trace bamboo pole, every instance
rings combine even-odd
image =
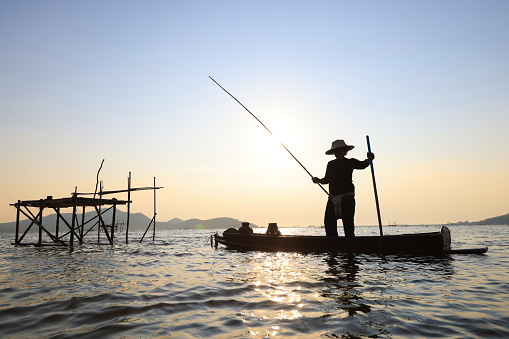
[[[98,230],[98,240],[97,238],[98,243],[100,243],[100,239],[101,221],[104,226],[104,223],[101,216],[101,206],[100,204],[98,210],[96,205],[95,207],[99,217]],[[102,181],[98,181],[99,183],[99,198],[101,201],[102,197],[102,191],[103,187]],[[97,174],[97,181],[99,177],[99,174],[100,168]],[[97,182],[96,184],[96,191],[97,189]],[[102,168],[102,164],[101,162],[101,166]],[[94,197],[95,199],[95,195],[94,193]]]
[[[372,178],[374,193],[378,222],[379,226],[380,238],[380,249],[382,253],[384,253],[386,248],[384,238],[380,211],[379,202],[376,183],[374,170],[373,161],[374,160],[370,160],[370,163]],[[366,136],[368,151],[370,153],[371,153],[371,149],[369,136]]]
[[[143,235],[139,242],[142,243],[143,240],[146,234],[150,228],[152,224],[153,221],[154,223],[154,218],[156,217],[153,217],[150,222]]]
[[[130,221],[130,203],[131,185],[131,172],[129,172],[128,183],[127,198],[128,196],[127,211],[127,216],[126,235],[126,244],[128,244],[128,237]]]
[[[39,219],[39,232],[38,243],[40,247],[42,243],[42,222],[43,210],[44,208],[41,204],[40,208]]]
[[[84,237],[85,219],[85,211],[86,207],[84,206],[83,205],[82,214],[82,222],[80,236],[80,244],[84,243],[83,242]]]
[[[76,220],[76,216],[77,198],[77,185],[75,188],[75,191],[73,195],[73,203],[72,222],[70,240],[70,246],[73,247],[74,239],[74,235]]]
[[[20,211],[21,205],[20,207],[21,202],[19,199],[18,202],[16,205],[17,209],[16,220],[16,231],[15,240],[15,244],[19,244],[19,229],[20,215]]]
[[[382,224],[380,211],[379,202],[376,184],[373,162],[374,161],[370,160],[370,165],[371,169],[372,179],[374,191],[375,201],[377,212],[378,222],[379,226],[380,236],[383,236],[383,233]],[[369,136],[366,136],[367,142],[368,152],[371,153],[371,150]]]
[[[153,220],[154,218],[153,235],[153,241],[155,241],[156,222],[156,213],[157,215],[156,208],[156,179],[154,176],[154,215]]]
[[[216,84],[226,93],[231,97],[238,103],[249,113],[268,131],[272,136],[273,134],[256,116],[246,107],[237,99],[224,88],[216,81],[211,77],[209,76],[210,79]],[[292,157],[306,172],[312,179],[314,177],[313,176],[306,168],[293,154],[281,141],[280,143],[282,146]],[[318,184],[319,187],[328,195],[329,195],[328,191],[320,184]]]
[[[111,238],[111,243],[113,246],[114,238],[115,227],[116,211],[116,201],[113,206],[112,221]],[[115,200],[117,199],[112,199]]]
[[[60,207],[57,207],[56,212],[57,212],[56,225],[56,237],[57,239],[59,238],[59,234],[60,218]]]

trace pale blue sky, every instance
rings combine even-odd
[[[1,134],[0,222],[13,221],[16,211],[8,204],[21,200],[69,196],[77,184],[79,191],[93,191],[100,161],[106,159],[101,173],[106,189],[124,188],[129,170],[135,186],[151,186],[154,175],[165,189],[158,192],[158,216],[163,222],[174,217],[206,219],[227,216],[263,225],[275,221],[284,226],[322,224],[325,196],[281,146],[270,144],[270,136],[256,121],[207,77],[212,76],[273,130],[313,175],[323,176],[329,157],[324,155],[333,140],[341,138],[356,146],[349,156],[365,159],[365,134],[371,138],[384,223],[438,223],[462,220],[478,220],[508,212],[509,170],[509,1],[48,1],[0,1],[0,94]],[[369,171],[356,172],[357,224],[377,224]],[[133,209],[150,215],[152,207],[151,194],[141,193],[134,197]]]

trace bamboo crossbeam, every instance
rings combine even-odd
[[[19,202],[20,206],[39,207],[45,207],[54,208],[58,207],[63,208],[72,208],[74,205],[73,198],[46,199],[21,201]],[[101,205],[124,205],[129,202],[124,200],[110,199],[99,199],[79,197],[76,200],[76,206],[86,206],[91,207]],[[16,204],[11,204],[11,206],[16,206]]]
[[[152,190],[161,189],[165,187],[141,187],[139,188],[133,188],[120,190],[106,191],[102,191],[101,194],[104,195],[111,194],[124,193],[136,191],[147,190]],[[94,195],[94,193],[77,193],[77,195]]]

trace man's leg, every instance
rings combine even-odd
[[[331,237],[338,237],[337,226],[337,222],[338,218],[335,214],[335,209],[334,205],[330,199],[329,199],[327,203],[324,219],[325,230],[326,232],[326,236]]]
[[[355,200],[353,196],[347,196],[343,198],[341,205],[342,213],[342,219],[344,231],[346,237],[355,237],[354,230],[354,224],[355,204]]]

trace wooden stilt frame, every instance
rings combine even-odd
[[[37,246],[54,245],[61,245],[73,247],[76,240],[79,244],[83,244],[85,236],[93,229],[97,226],[98,232],[98,243],[100,243],[100,234],[102,230],[106,236],[109,244],[114,245],[116,216],[117,205],[127,205],[127,214],[126,245],[128,242],[130,219],[131,192],[142,190],[154,190],[154,215],[145,233],[146,233],[152,224],[154,224],[153,233],[153,240],[155,240],[156,194],[156,190],[163,187],[156,187],[155,176],[153,187],[131,188],[131,174],[129,171],[128,186],[127,190],[107,191],[103,191],[102,186],[102,181],[98,200],[95,197],[95,193],[79,193],[76,186],[70,198],[53,199],[50,195],[45,199],[23,201],[19,200],[15,203],[10,205],[16,207],[16,224],[14,245],[33,245]],[[43,211],[48,208],[54,210],[56,214],[56,221],[54,234],[43,221]],[[38,235],[36,243],[27,243],[23,241],[28,233],[34,225],[38,228]],[[128,200],[119,200],[115,198],[109,199],[102,198],[104,195],[113,194],[124,193],[127,192]],[[22,213],[31,222],[23,232],[20,227],[20,217]],[[70,222],[61,214],[61,208],[72,208],[72,213]],[[112,216],[111,225],[107,225],[102,216],[112,208]],[[86,207],[91,207],[96,212],[94,216],[86,221],[85,215]],[[77,212],[79,207],[82,207],[82,214],[81,223],[79,222]],[[94,198],[81,197],[83,195],[90,195],[94,194]],[[85,226],[90,224],[94,222],[92,226],[86,231]],[[67,232],[62,232],[61,226],[67,227]],[[34,214],[33,209],[39,210],[37,214]],[[102,210],[103,206],[107,206],[106,210]]]

